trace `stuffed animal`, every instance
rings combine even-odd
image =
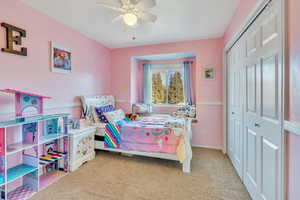
[[[125,115],[127,118],[133,121],[137,120],[138,116],[137,114],[129,113]]]

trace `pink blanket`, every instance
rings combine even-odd
[[[176,149],[178,145],[179,141],[179,137],[175,136],[170,128],[164,127],[165,119],[161,118],[162,119],[156,118],[147,118],[140,121],[133,121],[129,123],[123,124],[121,128],[121,135],[120,133],[121,141],[120,148],[126,150],[140,151],[151,152],[158,152],[163,153],[176,154]]]

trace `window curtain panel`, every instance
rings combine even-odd
[[[193,105],[193,90],[192,86],[193,86],[191,82],[192,82],[192,62],[190,61],[184,61],[184,82],[185,100],[186,104],[191,105]]]
[[[151,64],[143,64],[143,73],[144,77],[143,94],[143,103],[147,104],[151,104],[152,96],[152,92],[151,77],[152,79],[151,74]]]

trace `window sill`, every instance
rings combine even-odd
[[[184,105],[179,105],[165,104],[152,104],[152,107],[173,107],[178,108],[186,106]]]

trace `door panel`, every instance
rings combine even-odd
[[[263,104],[262,111],[262,115],[265,117],[269,118],[278,119],[278,108],[277,110],[278,106],[277,100],[278,100],[277,94],[278,88],[277,62],[277,56],[272,56],[261,60],[263,61],[262,62],[262,92],[262,106]]]
[[[241,158],[242,160],[241,149],[242,146],[241,141],[242,143],[241,138],[241,122],[237,120],[235,122],[235,151],[234,157],[235,161],[236,162],[238,166],[240,166],[242,161]],[[242,170],[241,168],[240,170]]]
[[[252,54],[256,52],[257,48],[257,35],[256,33],[252,35],[251,35],[247,41],[246,43],[248,44],[246,44],[247,48],[247,55],[248,57],[252,55]]]
[[[229,65],[228,73],[229,79],[229,108],[229,131],[228,135],[229,139],[229,157],[240,175],[253,200],[282,200],[282,170],[281,164],[282,160],[282,78],[282,41],[280,17],[281,13],[277,6],[281,3],[277,0],[273,0],[266,8],[256,19],[228,54],[228,59],[233,61]],[[235,56],[229,57],[237,54],[243,56]]]
[[[276,39],[279,35],[278,30],[278,20],[276,15],[273,15],[265,21],[262,27],[262,42],[263,46],[264,46]]]
[[[277,181],[278,157],[278,147],[276,146],[270,141],[264,138],[262,138],[262,178],[261,191],[263,199],[268,200],[276,200],[277,198],[276,191],[277,193],[278,188],[276,183],[279,181]]]
[[[248,128],[247,134],[246,156],[246,173],[251,182],[256,185],[257,183],[257,171],[256,167],[257,155],[257,147],[256,143],[257,139],[257,134],[253,131],[249,129]]]
[[[229,120],[229,140],[228,142],[229,150],[228,154],[232,161],[233,165],[236,169],[238,173],[241,178],[243,177],[243,122],[243,95],[244,89],[243,91],[244,70],[240,66],[240,62],[241,58],[246,54],[240,50],[244,49],[242,45],[237,44],[237,46],[230,52],[229,57],[229,61],[231,68],[229,68],[229,89],[230,97],[229,102],[230,106],[229,113],[230,113]]]
[[[254,65],[250,67],[247,67],[247,72],[246,76],[247,84],[247,102],[248,100],[247,106],[247,110],[248,112],[252,112],[256,113],[256,102],[257,98],[256,93],[256,65]]]

